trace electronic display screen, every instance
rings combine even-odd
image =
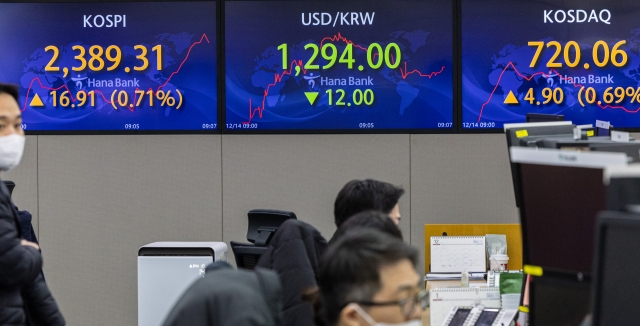
[[[120,131],[125,130],[174,131],[217,130],[216,5],[214,1],[196,2],[40,3],[0,3],[0,82],[18,84],[20,88],[20,104],[23,116],[23,127],[27,132],[50,131]]]
[[[589,308],[589,301],[591,296],[590,285],[586,282],[581,282],[571,279],[548,277],[533,277],[530,283],[529,316],[529,325],[559,325],[563,326],[580,325],[590,311]],[[617,325],[615,324],[605,324],[608,325]]]
[[[608,121],[617,128],[640,128],[640,42],[640,2],[593,0],[582,1],[538,0],[490,0],[486,1],[462,0],[461,24],[462,28],[462,126],[465,130],[500,128],[506,123],[525,122],[527,113],[561,114],[575,124],[595,124],[595,120]]]
[[[579,272],[591,276],[593,260],[593,252],[596,216],[598,212],[606,209],[606,195],[602,168],[589,168],[531,164],[520,164],[521,197],[521,222],[523,229],[525,264],[543,267],[546,270],[562,272]]]
[[[462,308],[457,310],[451,321],[448,325],[451,326],[462,326],[471,312],[471,309],[462,309]]]
[[[480,315],[474,326],[491,326],[499,313],[499,310],[483,310]]]
[[[371,1],[225,1],[225,36],[226,130],[408,130],[412,129],[453,130],[452,68],[452,2],[445,0],[379,0]]]

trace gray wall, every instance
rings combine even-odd
[[[344,183],[353,178],[375,178],[403,186],[407,192],[400,202],[402,218],[401,227],[406,240],[423,251],[423,227],[425,223],[517,223],[504,134],[489,135],[156,135],[134,136],[28,136],[23,163],[15,170],[1,177],[18,183],[13,196],[18,207],[31,211],[43,249],[44,268],[49,285],[70,325],[135,325],[137,321],[137,284],[136,257],[139,246],[156,241],[217,241],[244,240],[247,225],[246,212],[253,208],[270,208],[292,210],[303,220],[315,225],[328,239],[335,230],[332,217],[333,200]]]

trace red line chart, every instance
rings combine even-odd
[[[293,60],[291,64],[291,68],[279,74],[275,74],[273,83],[267,85],[263,93],[263,97],[259,107],[253,107],[251,98],[249,98],[249,120],[241,123],[248,124],[254,119],[256,112],[261,119],[265,108],[265,103],[268,96],[270,88],[277,85],[277,83],[281,82],[284,76],[291,75],[294,66],[300,67],[305,74],[307,70],[302,69],[304,65],[302,60]],[[420,77],[426,77],[430,79],[440,74],[446,69],[444,65],[440,70],[429,73],[423,73],[416,69],[408,71],[407,62],[404,62],[404,68],[398,68],[400,72],[402,79],[405,79],[409,76],[415,74]],[[324,43],[329,41],[334,42],[343,42],[346,44],[350,44],[354,47],[367,52],[367,48],[357,44],[343,36],[339,31],[338,33],[333,36],[323,37],[320,42],[320,49]],[[374,58],[379,54],[375,53]],[[392,59],[395,64],[395,60],[393,57]]]
[[[59,87],[55,88],[48,87],[43,85],[39,77],[32,78],[32,80],[25,96],[25,100],[22,111],[23,112],[26,110],[29,99],[30,93],[34,83],[37,82],[40,87],[41,88],[48,91],[57,91],[63,89],[69,92],[71,101],[76,103],[77,99],[71,94],[71,92],[67,85],[65,84]],[[166,86],[170,81],[174,75],[178,74],[189,57],[194,46],[195,46],[204,42],[210,43],[210,42],[206,34],[203,34],[200,39],[200,40],[191,44],[187,53],[179,66],[176,71],[172,72],[165,82],[156,89],[153,96],[156,96],[155,92],[156,93]],[[108,104],[112,104],[100,90],[94,91],[99,94],[102,98],[104,102]],[[137,93],[134,93],[133,103],[137,103]],[[134,107],[127,108],[132,112],[134,111]],[[140,89],[136,87],[135,91],[139,91]],[[147,91],[154,90],[150,87]]]
[[[482,117],[485,106],[489,104],[499,85],[505,72],[510,68],[520,77],[530,82],[535,76],[541,76],[545,78],[558,76],[562,80],[570,80],[570,84],[571,84],[576,88],[580,88],[584,86],[582,84],[574,83],[572,77],[563,77],[559,72],[552,68],[549,73],[537,72],[528,76],[520,72],[515,66],[513,62],[509,62],[503,69],[499,76],[499,77],[487,101],[482,105],[478,118],[478,122],[480,122]],[[630,110],[622,106],[616,106],[596,104],[602,109],[620,109],[626,112],[631,113],[636,113],[640,112],[640,108],[634,110]]]

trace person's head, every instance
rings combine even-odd
[[[422,287],[423,282],[416,270],[418,251],[397,238],[374,229],[362,229],[355,232],[350,232],[341,237],[327,248],[321,263],[318,282],[322,315],[325,323],[332,326],[373,326],[379,323],[394,324],[402,324],[410,321],[419,322],[423,308],[422,303],[427,301],[426,293]]]
[[[22,117],[18,102],[18,89],[15,85],[0,84],[0,171],[9,171],[18,165],[22,157],[25,141],[24,132],[21,126],[22,122]]]
[[[334,214],[336,227],[340,227],[347,219],[356,214],[368,210],[378,210],[388,215],[397,225],[401,219],[398,203],[399,198],[404,194],[404,190],[389,183],[379,181],[370,179],[365,180],[353,180],[349,182],[342,188],[337,197],[334,204]]]
[[[0,136],[5,136],[13,134],[24,135],[24,132],[21,127],[22,121],[21,113],[18,102],[18,88],[14,85],[4,84],[0,83]]]
[[[402,234],[400,230],[389,216],[379,211],[369,210],[357,214],[347,219],[337,230],[332,237],[331,244],[344,235],[357,229],[372,228],[386,233],[401,240],[402,240]]]

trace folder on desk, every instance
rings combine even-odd
[[[437,237],[433,236],[430,241],[431,243],[431,273],[460,273],[464,271],[471,272],[486,272],[485,236],[449,236]]]

